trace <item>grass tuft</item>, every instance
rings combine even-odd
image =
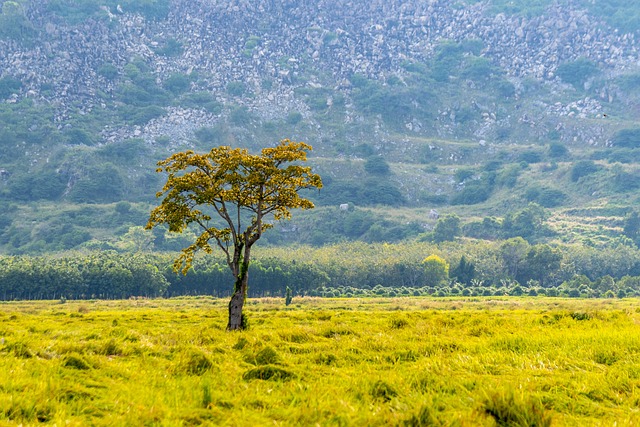
[[[388,402],[398,395],[398,394],[394,387],[382,380],[377,380],[372,386],[370,392],[371,396],[375,399],[384,400],[382,401]]]
[[[427,427],[438,426],[442,425],[438,420],[433,414],[433,410],[428,406],[424,405],[417,414],[413,414],[408,418],[402,421],[400,425],[404,427]]]
[[[92,368],[80,355],[70,354],[64,358],[62,365],[68,368],[80,370],[88,370]]]
[[[244,337],[240,337],[237,341],[233,346],[232,348],[235,350],[241,350],[245,348],[249,343],[247,339]]]
[[[265,347],[256,354],[255,359],[256,364],[259,365],[281,364],[281,359],[277,352],[270,346]]]
[[[120,356],[124,353],[122,349],[116,341],[115,339],[111,339],[102,344],[103,345],[98,348],[97,353],[101,355],[110,356]]]
[[[27,344],[21,341],[17,341],[10,343],[6,344],[3,350],[13,355],[18,358],[25,359],[29,359],[35,356],[34,354]]]
[[[498,426],[507,427],[546,427],[551,426],[552,418],[540,401],[534,399],[524,400],[524,398],[516,397],[512,390],[506,393],[497,393],[490,396],[485,400],[482,407],[482,411],[493,418]]]
[[[592,318],[591,314],[590,314],[586,312],[575,311],[575,312],[570,313],[570,317],[574,319],[575,320],[580,321],[591,320]]]
[[[243,379],[247,381],[257,379],[262,380],[287,381],[296,378],[295,374],[292,372],[279,367],[270,365],[261,366],[251,369],[247,371],[243,374]]]
[[[391,325],[390,325],[392,329],[402,329],[408,326],[409,326],[409,322],[406,318],[402,317],[395,317],[391,319]]]
[[[211,370],[214,366],[213,362],[209,358],[208,356],[201,351],[196,349],[191,349],[182,353],[175,370],[176,373],[183,373],[190,375],[200,376]]]

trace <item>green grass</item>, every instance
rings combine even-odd
[[[328,299],[297,298],[286,308],[282,299],[250,300],[247,307],[251,330],[235,333],[225,332],[227,301],[204,298],[160,300],[0,303],[0,425],[147,425],[170,426],[207,425],[252,426],[258,425],[543,426],[637,425],[640,420],[640,338],[638,300],[495,299]]]

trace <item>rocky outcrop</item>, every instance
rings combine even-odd
[[[552,83],[558,81],[555,73],[559,64],[582,57],[587,58],[611,75],[640,65],[636,34],[609,31],[604,24],[580,8],[555,4],[542,15],[530,18],[491,13],[487,1],[463,7],[448,0],[322,0],[315,2],[293,0],[252,2],[247,0],[174,0],[166,20],[153,21],[119,8],[113,10],[103,7],[103,18],[93,17],[77,25],[69,25],[46,10],[47,2],[31,2],[25,15],[41,35],[36,43],[26,47],[9,40],[0,41],[0,76],[14,76],[23,82],[22,92],[6,102],[28,97],[57,105],[55,123],[63,127],[72,113],[81,114],[108,107],[124,74],[124,68],[134,57],[145,60],[159,84],[175,73],[198,73],[199,77],[190,90],[212,92],[220,102],[240,103],[265,120],[282,119],[293,110],[308,114],[307,106],[294,96],[295,87],[329,87],[350,96],[349,77],[356,73],[383,81],[392,75],[403,76],[405,61],[428,62],[440,41],[482,40],[484,47],[482,54],[504,70],[515,81],[528,77]],[[166,116],[138,128],[111,130],[105,128],[104,141],[139,135],[151,140],[162,134],[188,139],[194,127],[217,123],[216,115],[180,108],[167,108]],[[573,104],[548,106],[546,113],[566,117],[598,114],[602,110],[596,100],[578,100]],[[494,111],[482,111],[489,115],[480,120],[474,133],[480,139],[488,138],[495,129]],[[174,57],[162,55],[157,48],[172,38],[183,45],[183,53]],[[250,96],[231,99],[225,90],[228,82],[243,81]],[[119,70],[119,77],[111,80],[97,72],[105,64],[112,64]],[[613,91],[603,87],[602,100],[610,102]],[[409,131],[423,128],[419,122],[406,124]],[[452,125],[443,125],[438,132],[452,133]],[[347,111],[346,121],[354,120]]]

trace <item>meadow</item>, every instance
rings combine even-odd
[[[0,425],[113,426],[179,426],[202,425],[243,426],[273,425],[370,426],[627,426],[640,424],[640,310],[637,299],[586,300],[536,297],[328,299],[304,297],[285,307],[283,299],[252,299],[248,301],[249,331],[226,333],[226,300],[209,298],[144,299],[113,301],[52,301],[0,303]]]

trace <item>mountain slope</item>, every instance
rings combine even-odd
[[[378,210],[366,210],[369,223],[408,231],[388,235],[408,236],[428,229],[434,223],[417,212],[434,208],[461,215],[466,221],[487,216],[502,217],[534,201],[564,216],[567,210],[608,204],[625,208],[637,198],[640,97],[640,54],[637,47],[640,7],[613,0],[602,6],[591,1],[371,1],[273,2],[157,0],[115,2],[94,0],[33,2],[2,1],[0,33],[0,148],[1,246],[8,252],[52,250],[87,245],[91,239],[116,241],[133,226],[141,225],[162,179],[154,173],[154,162],[177,150],[227,144],[257,149],[285,137],[307,141],[314,146],[313,163],[325,179],[325,191],[312,195],[328,211],[300,219],[308,226],[331,230],[331,206],[347,202],[358,206],[387,205],[406,212],[411,221],[399,221]],[[388,174],[366,171],[379,155],[390,165]],[[592,162],[594,170],[572,179],[578,161]],[[335,236],[364,237],[366,231],[335,229]],[[294,241],[303,235],[283,232],[275,241]],[[46,216],[38,208],[48,206]]]

